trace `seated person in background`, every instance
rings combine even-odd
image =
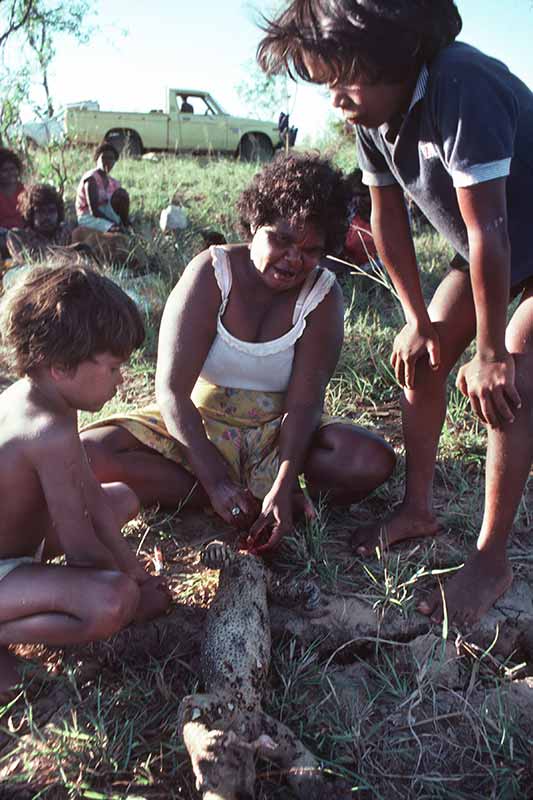
[[[119,158],[119,154],[115,147],[109,142],[105,141],[96,148],[94,155],[96,167],[83,175],[78,186],[76,197],[76,212],[78,225],[105,232],[129,228],[129,195],[120,185],[119,181],[111,177],[110,173]]]
[[[64,204],[62,198],[54,187],[43,184],[36,184],[26,188],[19,198],[19,208],[25,227],[11,229],[7,235],[7,249],[15,264],[19,265],[24,264],[28,256],[33,259],[43,258],[51,254],[51,248],[71,245],[72,227],[64,221]]]
[[[193,114],[194,112],[193,106],[188,102],[188,96],[182,96],[182,103],[180,109],[180,113],[189,113]]]
[[[377,257],[377,252],[370,226],[371,206],[370,190],[362,181],[362,171],[357,168],[347,177],[352,191],[352,203],[350,209],[351,214],[350,223],[344,245],[344,258],[358,266],[362,266],[368,263],[370,259]]]
[[[135,304],[110,280],[86,268],[65,266],[35,269],[4,298],[0,326],[5,343],[11,351],[20,379],[0,395],[0,493],[2,512],[0,519],[0,692],[8,692],[18,681],[15,657],[8,652],[8,644],[35,643],[58,646],[107,638],[133,620],[145,620],[164,612],[170,601],[162,579],[149,575],[121,536],[121,526],[138,512],[138,500],[132,490],[122,483],[99,485],[90,469],[77,432],[77,409],[97,411],[114,395],[121,380],[121,366],[144,339],[143,323]],[[47,559],[64,553],[67,566],[46,565]]]
[[[8,149],[0,147],[0,255],[3,259],[9,256],[6,243],[7,230],[24,225],[24,220],[18,206],[20,196],[24,188],[21,179],[23,168],[22,161],[16,153]]]
[[[293,514],[300,509],[313,513],[299,490],[298,477],[303,472],[312,498],[326,492],[330,502],[348,504],[362,499],[388,478],[395,466],[394,452],[380,437],[341,418],[322,415],[326,388],[336,366],[343,340],[343,295],[332,273],[317,266],[323,253],[339,251],[346,233],[349,196],[342,174],[326,161],[310,155],[293,155],[277,158],[257,174],[238,202],[242,226],[252,241],[210,248],[193,258],[168,299],[161,324],[156,379],[156,407],[95,423],[81,438],[98,481],[123,480],[134,489],[144,506],[158,503],[171,509],[186,501],[194,507],[209,505],[227,522],[249,532],[248,543],[257,553],[273,546],[293,528]]]

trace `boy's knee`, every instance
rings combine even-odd
[[[89,629],[88,634],[88,639],[105,639],[116,633],[132,621],[138,607],[140,596],[140,589],[134,581],[123,573],[110,571],[102,574],[102,578],[95,592],[97,596],[96,605],[92,610],[91,617],[88,622]]]

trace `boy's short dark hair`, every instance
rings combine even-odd
[[[260,66],[271,74],[286,70],[293,76],[293,71],[304,80],[311,80],[304,60],[307,55],[320,63],[324,83],[348,84],[361,77],[372,82],[395,83],[408,79],[414,70],[433,59],[439,51],[455,40],[462,27],[462,21],[454,0],[292,0],[286,9],[274,19],[265,21],[264,30],[266,35],[259,44],[257,54]]]
[[[20,176],[23,171],[23,164],[21,158],[13,151],[7,148],[0,147],[0,168],[7,162],[12,162],[17,168]]]
[[[342,248],[348,225],[348,216],[351,194],[343,174],[327,160],[315,155],[294,153],[288,156],[279,155],[256,175],[249,186],[242,193],[237,204],[241,227],[246,236],[258,228],[273,223],[278,219],[286,220],[290,224],[302,224],[310,220],[325,233],[325,250],[330,253],[339,252]]]
[[[18,208],[29,227],[33,228],[34,222],[35,208],[48,204],[55,204],[58,212],[58,224],[64,221],[65,215],[64,203],[62,198],[56,189],[52,186],[44,184],[35,184],[26,188],[19,199],[18,204]]]
[[[59,366],[65,369],[74,369],[80,363],[106,351],[125,360],[143,343],[145,334],[143,321],[135,303],[110,279],[86,267],[68,263],[60,266],[35,268],[24,280],[5,295],[1,306],[0,323],[3,339],[11,353],[17,373],[20,377],[41,366]]]
[[[97,161],[100,156],[101,155],[106,152],[111,152],[114,156],[116,161],[118,161],[120,157],[120,154],[116,147],[109,140],[103,140],[95,149],[93,155],[95,161]]]

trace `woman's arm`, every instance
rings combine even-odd
[[[406,325],[395,339],[391,361],[399,384],[414,389],[416,361],[427,353],[432,367],[437,368],[440,361],[440,349],[438,336],[430,321],[422,292],[414,247],[402,189],[397,185],[380,187],[370,187],[372,203],[371,226],[379,256],[383,262],[399,296],[406,320]]]
[[[190,396],[216,334],[217,317],[221,299],[209,253],[205,251],[191,261],[168,299],[161,322],[156,373],[156,399],[169,433],[180,443],[193,472],[207,493],[215,510],[227,523],[236,524],[231,509],[238,505],[242,510],[237,521],[244,527],[253,521],[253,505],[246,491],[235,485],[229,478],[227,464],[216,448],[207,438],[200,414],[192,402]]]
[[[342,292],[336,281],[326,297],[307,319],[306,328],[296,347],[295,357],[286,399],[279,440],[279,470],[271,490],[264,500],[261,514],[250,531],[250,544],[258,553],[274,546],[292,527],[292,496],[297,486],[298,476],[302,471],[312,438],[317,429],[321,417],[327,385],[336,367],[342,346],[344,318]],[[272,532],[267,542],[259,547],[254,546],[259,540],[263,531],[272,525]]]
[[[476,353],[474,359],[460,369],[457,384],[464,395],[469,397],[474,411],[480,419],[494,427],[513,421],[515,408],[520,405],[520,398],[514,384],[514,360],[505,347],[505,336],[510,289],[510,267],[511,253],[507,226],[506,179],[502,178],[457,189],[458,202],[468,235],[471,279],[476,313]]]

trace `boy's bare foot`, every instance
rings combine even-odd
[[[351,542],[352,547],[359,555],[366,557],[374,555],[377,547],[387,547],[408,539],[412,538],[437,536],[440,532],[440,528],[436,519],[432,514],[422,515],[410,511],[407,506],[401,506],[396,513],[383,522],[379,522],[357,529],[352,533]]]
[[[13,699],[15,688],[20,682],[20,675],[17,666],[18,659],[8,651],[7,647],[0,647],[0,706]]]
[[[513,578],[511,567],[506,555],[495,557],[494,553],[475,551],[468,559],[462,569],[445,584],[444,591],[448,621],[464,627],[472,626],[482,618],[498,599],[511,585]],[[435,590],[427,601],[421,601],[417,607],[420,612],[430,617],[433,622],[441,623],[444,617],[442,595],[440,587]]]

